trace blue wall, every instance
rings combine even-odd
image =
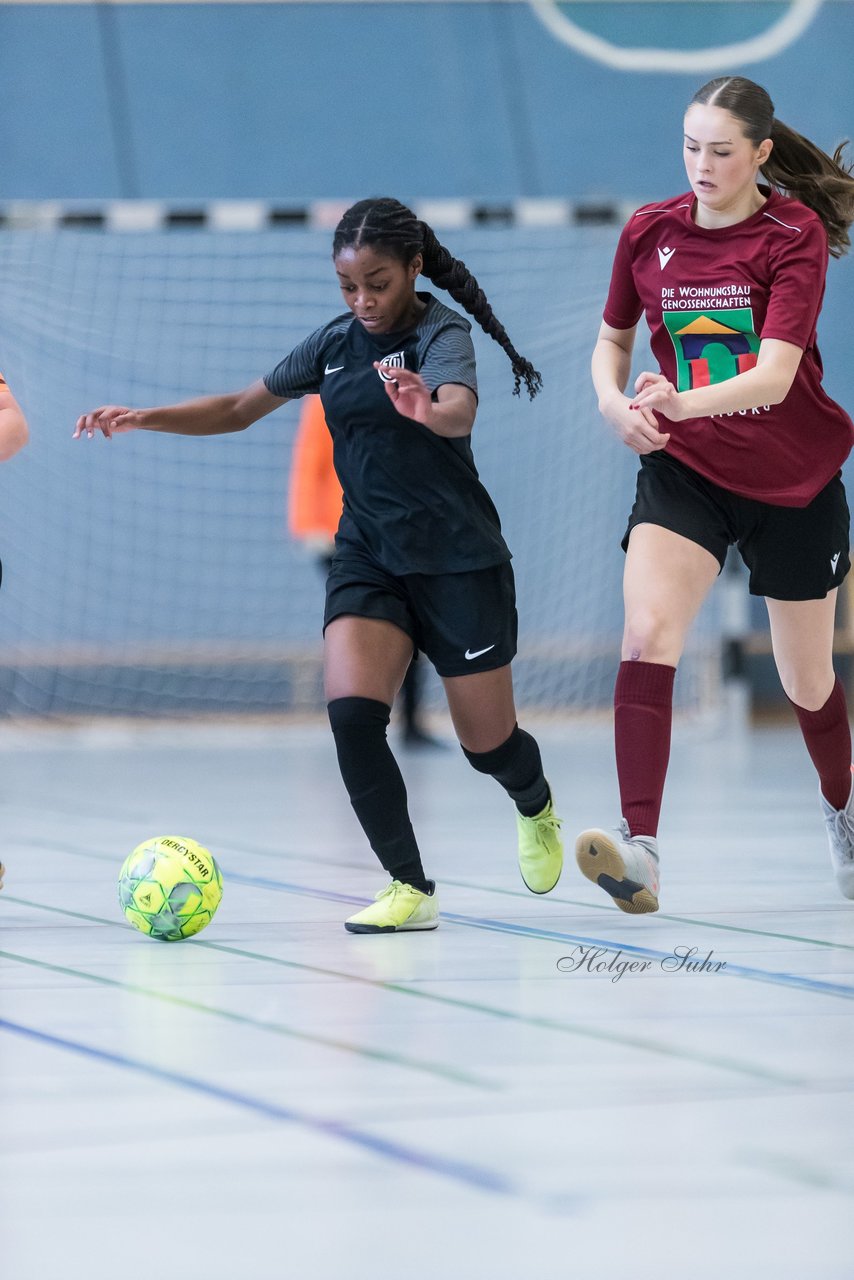
[[[108,398],[148,404],[239,386],[262,373],[302,335],[340,306],[329,266],[329,235],[304,229],[233,234],[0,230],[0,364],[28,412],[32,445],[3,470],[0,543],[6,568],[0,630],[0,711],[305,704],[297,679],[262,657],[268,648],[316,652],[323,591],[316,564],[285,535],[284,503],[295,409],[290,406],[244,437],[203,442],[130,438],[71,444],[77,413]],[[683,103],[711,73],[625,74],[589,60],[555,40],[525,3],[5,5],[0,1],[0,74],[7,109],[0,116],[0,200],[254,197],[285,201],[348,198],[383,190],[408,199],[463,196],[501,203],[524,195],[642,202],[684,188],[680,135]],[[610,694],[621,613],[619,533],[631,502],[635,461],[608,433],[597,416],[588,368],[617,233],[612,227],[472,228],[442,236],[479,276],[516,343],[544,371],[545,392],[532,406],[512,399],[506,360],[494,345],[476,334],[482,389],[476,452],[517,557],[523,654],[516,672],[523,700],[541,705],[606,705]],[[854,130],[854,4],[828,1],[793,48],[741,70],[768,85],[780,116],[828,148]],[[786,5],[712,2],[569,4],[572,17],[616,41],[695,47],[748,37],[786,11]],[[850,335],[854,262],[832,263],[820,332],[830,394],[854,407]],[[236,663],[149,668],[149,654],[176,645],[184,654],[233,644]],[[64,674],[39,652],[69,654]],[[690,703],[691,674],[684,663],[679,683]]]
[[[271,368],[300,338],[341,308],[325,233],[299,229],[258,233],[169,232],[133,234],[63,230],[54,233],[0,230],[0,345],[6,373],[31,419],[32,444],[1,470],[0,543],[4,572],[0,617],[0,711],[194,709],[198,706],[291,706],[304,697],[275,656],[318,652],[324,588],[316,560],[286,534],[285,501],[297,408],[288,404],[244,434],[201,440],[134,435],[74,442],[71,433],[78,413],[107,401],[150,405],[245,385]],[[620,526],[630,505],[636,461],[598,420],[588,369],[617,228],[566,228],[550,230],[472,229],[455,233],[452,243],[480,278],[514,342],[542,368],[546,387],[534,403],[513,396],[511,367],[500,347],[475,329],[481,396],[474,444],[482,474],[499,508],[517,566],[524,661],[516,676],[526,703],[598,705],[609,698],[620,628]]]
[[[297,408],[289,404],[244,434],[203,440],[137,435],[73,442],[76,415],[103,402],[154,404],[247,385],[341,305],[329,261],[329,234],[300,228],[257,233],[185,232],[132,233],[0,230],[0,347],[2,366],[31,420],[32,444],[1,470],[0,545],[4,571],[0,616],[0,712],[105,709],[114,711],[305,705],[306,695],[275,655],[318,651],[323,585],[315,560],[286,534],[285,501]],[[532,403],[513,397],[511,372],[504,353],[475,327],[481,397],[474,442],[478,465],[499,509],[515,557],[519,594],[521,655],[515,671],[520,697],[528,706],[608,705],[621,630],[621,536],[633,496],[636,458],[613,437],[597,414],[588,368],[618,232],[616,226],[539,229],[470,227],[445,237],[479,277],[516,346],[544,373],[544,392]],[[848,357],[852,266],[833,264],[821,331],[831,393],[854,405],[854,375]],[[680,671],[680,697],[696,702],[699,669],[686,660]]]
[[[1,198],[135,197],[346,197],[386,190],[406,198],[461,195],[503,199],[522,195],[603,196],[641,200],[681,188],[680,119],[686,99],[712,72],[673,75],[622,73],[592,61],[556,40],[526,3],[400,3],[376,4],[0,5],[0,76],[7,108],[0,116]],[[716,71],[741,71],[767,84],[783,118],[827,147],[851,133],[854,120],[854,8],[838,0],[825,4],[795,45],[763,62]],[[613,3],[566,5],[573,19],[619,42],[702,48],[757,34],[787,9],[786,5],[703,3]]]

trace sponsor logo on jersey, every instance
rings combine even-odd
[[[659,258],[661,271],[663,270],[675,253],[675,248],[659,247],[657,251]]]
[[[383,369],[401,369],[405,367],[405,353],[402,351],[383,356],[379,362],[382,367],[378,371],[379,377],[385,382],[391,382],[395,381],[393,375],[385,373]]]
[[[754,367],[757,363],[760,341],[755,332],[752,307],[721,310],[663,312],[662,317],[674,347],[677,363],[677,390],[682,391],[721,383]]]

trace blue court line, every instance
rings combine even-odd
[[[673,953],[661,951],[629,943],[521,925],[500,921],[440,911],[440,918],[464,926],[563,943],[602,948],[606,950],[658,961],[672,958]],[[785,972],[769,971],[729,963],[714,976],[727,976],[847,999],[854,1000],[854,986],[820,980]],[[248,886],[351,904],[365,905],[365,898],[272,879],[228,871],[225,875],[227,880]]]
[[[559,932],[441,912],[443,918],[472,927],[533,937],[562,942],[570,942],[622,952],[653,960],[673,959],[673,952],[663,952],[630,944],[586,937]],[[778,971],[767,971],[739,965],[727,961],[726,966],[713,976],[732,976],[805,990],[854,1000],[854,986],[850,986]]]
[[[468,1014],[485,1015],[549,1031],[554,1031],[663,1055],[667,1057],[738,1072],[772,1083],[800,1087],[810,1084],[804,1078],[759,1067],[715,1054],[694,1052],[638,1036],[607,1032],[603,1029],[538,1016],[519,1014],[509,1009],[425,990],[423,986],[404,984],[366,977],[357,973],[314,966],[203,939],[196,936],[186,941],[185,946],[204,948],[255,961],[260,961],[357,983],[365,983],[372,987],[465,1010]],[[4,893],[0,899],[0,906],[6,902],[114,928],[126,930],[128,926],[115,919],[108,919],[11,896]]]
[[[431,1173],[480,1191],[520,1198],[524,1197],[521,1188],[503,1175],[481,1167],[433,1155],[369,1133],[337,1120],[318,1118],[229,1089],[198,1078],[165,1069],[139,1059],[109,1051],[0,1018],[0,1029],[104,1063],[146,1075],[152,1078],[217,1100],[278,1122],[293,1124],[314,1133],[338,1139],[379,1156]]]
[[[670,958],[673,953],[644,948],[634,944],[513,924],[492,919],[473,917],[440,911],[440,918],[464,926],[564,943],[597,947],[659,961]],[[714,976],[730,976],[854,1001],[854,987],[784,972],[767,971],[727,962],[726,967]],[[234,883],[362,907],[369,904],[369,900],[357,895],[346,894],[223,869],[226,879]],[[101,861],[115,861],[107,855],[76,850],[72,851]]]
[[[733,934],[740,934],[842,951],[854,951],[854,944],[814,938],[711,921],[700,917],[684,917],[661,911],[656,914],[656,923],[676,923],[695,928],[706,928]],[[310,863],[313,868],[318,867],[365,872],[364,862],[330,859],[266,849],[256,846],[229,842],[224,848],[261,857]],[[116,865],[116,860],[113,855],[94,852],[90,849],[41,839],[26,841],[28,846],[43,849],[49,849]],[[442,877],[443,885],[505,896],[530,903],[530,894],[478,882]],[[549,894],[550,906],[566,906],[613,915],[613,905],[565,897],[559,894]],[[342,900],[362,904],[365,899],[343,896]]]

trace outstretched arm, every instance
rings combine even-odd
[[[1,375],[0,376],[0,462],[8,461],[27,443],[29,436],[27,421],[21,409]]]
[[[103,406],[78,418],[73,438],[91,437],[99,430],[108,438],[117,433],[140,429],[180,435],[202,436],[223,434],[242,430],[288,401],[270,393],[261,379],[235,393],[209,397],[202,397],[176,405],[138,410],[116,405]]]

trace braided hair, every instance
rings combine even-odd
[[[542,386],[541,375],[530,362],[517,352],[477,281],[462,261],[457,259],[440,243],[431,227],[417,218],[411,210],[394,198],[371,198],[356,203],[345,212],[336,229],[333,241],[333,258],[346,248],[374,247],[407,265],[420,253],[423,259],[422,275],[450,294],[478,323],[485,333],[500,345],[510,360],[515,382],[513,394],[518,395],[523,381],[532,400]]]
[[[712,80],[698,90],[689,105],[697,103],[717,106],[727,111],[742,124],[745,136],[756,146],[766,138],[773,141],[773,150],[761,170],[772,187],[796,198],[817,213],[827,231],[830,255],[841,257],[850,247],[849,228],[854,220],[854,177],[844,159],[845,141],[837,147],[832,156],[774,116],[774,104],[764,87],[744,77],[724,76]]]

